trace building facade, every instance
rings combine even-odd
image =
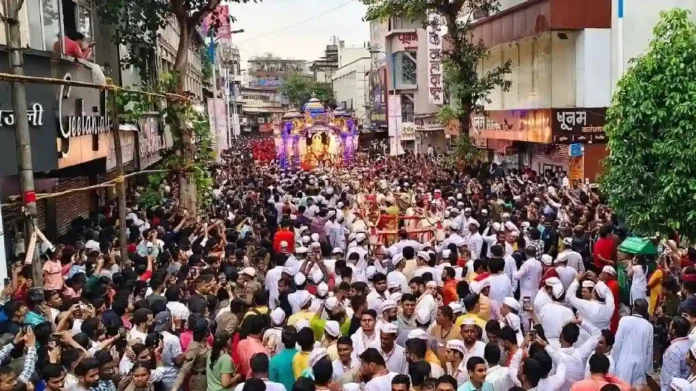
[[[354,114],[357,119],[360,126],[364,126],[366,119],[366,107],[370,101],[369,96],[369,82],[371,62],[369,49],[362,47],[345,47],[342,40],[339,44],[338,57],[338,68],[333,75],[332,82],[335,100],[338,107]]]
[[[334,74],[339,67],[339,45],[339,44],[335,38],[336,43],[326,45],[324,56],[312,62],[309,70],[312,72],[313,78],[316,82],[321,83],[331,84]],[[342,41],[340,45],[343,45]]]
[[[606,138],[604,134],[604,116],[610,103],[612,85],[611,0],[590,0],[583,2],[568,0],[510,0],[501,2],[503,7],[499,13],[477,20],[474,25],[474,39],[481,39],[490,50],[489,56],[480,63],[479,70],[482,74],[510,60],[512,72],[508,77],[512,84],[510,90],[505,92],[498,88],[491,91],[485,113],[471,115],[470,134],[479,148],[486,149],[491,160],[508,168],[518,169],[527,166],[540,173],[558,170],[566,171],[573,180],[594,179],[601,168],[601,160],[606,154]]]
[[[371,42],[384,36],[384,43],[372,50],[373,58],[378,58],[376,70],[373,67],[373,102],[379,99],[375,86],[386,89],[386,116],[391,154],[399,154],[406,150],[416,153],[424,152],[430,146],[439,151],[444,152],[448,143],[443,127],[435,118],[442,105],[431,103],[429,83],[430,79],[428,56],[429,51],[427,34],[422,20],[410,20],[393,17],[373,29]],[[377,106],[373,103],[373,119]]]

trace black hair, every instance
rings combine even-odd
[[[610,366],[610,362],[608,358],[603,354],[594,353],[589,360],[589,370],[591,374],[601,374],[605,375],[609,372]]]
[[[269,357],[264,353],[257,353],[251,357],[249,366],[254,374],[267,374],[269,371]]]
[[[580,331],[579,326],[574,323],[569,323],[564,325],[561,331],[561,338],[566,342],[572,345],[576,343],[579,337]]]
[[[443,383],[444,383],[451,385],[456,391],[457,387],[457,381],[453,376],[449,375],[442,375],[438,380],[438,384]]]
[[[466,365],[467,371],[471,372],[475,370],[476,366],[481,364],[486,365],[486,361],[482,358],[477,356],[471,356],[467,361]]]
[[[210,360],[210,369],[212,370],[215,364],[219,358],[221,354],[223,349],[229,344],[229,335],[225,332],[219,332],[215,337],[209,358]]]
[[[680,316],[672,318],[672,324],[671,326],[673,331],[674,337],[680,338],[685,337],[689,334],[690,326],[691,326],[688,320]]]
[[[363,311],[361,317],[365,315],[371,316],[375,321],[377,319],[377,315],[376,311],[372,309],[368,309],[368,310]]]
[[[614,345],[615,341],[615,337],[613,333],[609,330],[605,329],[600,332],[605,339],[607,346],[611,347]]]
[[[489,366],[493,366],[497,365],[500,361],[501,357],[501,351],[499,346],[495,344],[490,343],[485,346],[484,352],[484,357]]]
[[[394,385],[400,384],[405,385],[407,390],[411,390],[411,382],[409,376],[405,374],[399,374],[393,377],[392,380],[391,384]]]
[[[426,341],[419,338],[413,338],[408,340],[407,340],[405,345],[408,353],[415,355],[417,359],[424,359],[427,351],[427,346]]]
[[[294,383],[291,391],[316,391],[316,388],[315,381],[307,377],[300,377]],[[248,390],[242,390],[245,391],[250,391]],[[254,390],[252,391],[256,391],[258,390]]]
[[[46,364],[40,373],[43,380],[47,383],[49,382],[51,378],[58,378],[62,376],[65,372],[65,370],[63,366],[59,364],[50,364],[52,363]]]
[[[295,328],[290,326],[287,326],[283,328],[281,335],[281,340],[285,348],[292,349],[296,346],[297,342],[297,332]]]
[[[298,331],[297,336],[297,343],[303,351],[309,351],[313,348],[315,341],[314,334],[311,328],[306,327]]]
[[[79,377],[81,376],[85,376],[90,370],[99,369],[99,361],[95,358],[88,357],[81,360],[77,365],[75,369],[75,375]]]
[[[267,385],[266,387],[266,383],[262,380],[257,378],[250,378],[245,381],[243,386],[242,391],[266,391]]]
[[[425,379],[430,376],[431,366],[429,362],[422,360],[420,360],[409,364],[409,374],[414,387],[422,386]]]
[[[363,353],[358,356],[364,362],[370,364],[374,364],[384,366],[386,365],[384,358],[378,350],[374,348],[367,348]]]
[[[353,345],[352,340],[350,337],[346,336],[341,336],[337,341],[336,345],[347,345],[352,347]]]
[[[467,312],[472,312],[478,303],[479,301],[479,295],[475,294],[469,294],[463,298],[463,303]]]
[[[523,362],[523,374],[531,386],[537,387],[539,382],[542,378],[542,368],[538,361],[532,358],[526,358]]]
[[[331,360],[328,356],[322,358],[312,366],[312,371],[315,379],[315,383],[322,385],[328,384],[331,380],[333,376],[333,368]]]

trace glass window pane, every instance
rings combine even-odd
[[[407,98],[406,96],[402,96],[401,101],[401,116],[403,122],[413,122],[414,110],[414,105],[413,101]]]
[[[42,0],[43,12],[43,37],[45,44],[45,50],[55,50],[54,46],[60,41],[61,32],[60,11],[58,0]]]
[[[43,29],[40,18],[41,6],[40,0],[26,0],[29,26],[29,47],[38,50],[44,50]]]
[[[80,32],[84,35],[87,42],[92,41],[92,20],[91,9],[82,6],[78,6],[78,23],[79,23],[78,27]]]

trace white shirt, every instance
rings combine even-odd
[[[488,296],[491,300],[495,301],[498,305],[502,305],[504,298],[513,296],[513,291],[511,281],[505,273],[500,274],[492,276],[487,279],[490,283],[490,288]]]
[[[363,332],[362,328],[360,328],[350,337],[353,342],[354,353],[357,357],[369,348],[379,349],[381,344],[378,331],[374,331],[371,337],[366,336]],[[377,330],[377,325],[375,325],[375,329]]]
[[[180,302],[167,302],[166,307],[171,312],[173,319],[183,319],[188,320],[190,313],[188,307],[184,304]]]
[[[404,239],[406,240],[401,240],[395,243],[391,246],[388,249],[389,256],[392,257],[402,253],[403,248],[411,246],[415,252],[421,251],[424,247],[424,245],[417,241],[409,239]]]
[[[336,360],[332,362],[333,370],[333,377],[337,380],[347,372],[354,370],[360,367],[361,363],[359,359],[353,354],[351,356],[351,360],[349,365],[347,368],[340,360]]]
[[[565,365],[557,352],[550,345],[546,345],[545,350],[551,358],[554,366],[556,367],[556,373],[540,380],[537,386],[532,390],[543,391],[556,391],[560,390],[565,382]],[[514,384],[520,388],[521,384],[517,376],[522,359],[524,349],[519,349],[512,357],[509,369],[509,378]]]
[[[615,367],[613,358],[612,357],[610,352],[609,354],[605,354],[605,355],[608,359],[610,363],[609,374],[611,375],[615,375],[614,367]],[[590,377],[589,364],[589,359],[588,357],[588,361],[585,367],[585,378],[586,378]]]
[[[568,323],[575,318],[572,310],[556,302],[552,302],[543,306],[539,314],[539,322],[543,327],[545,335],[550,344],[555,348],[560,347],[559,338],[563,327]]]
[[[406,293],[410,292],[409,286],[409,282],[401,271],[397,270],[393,270],[387,274],[387,282],[388,286],[395,284],[399,284],[401,293]]]
[[[653,372],[653,344],[654,332],[653,325],[649,322],[641,317],[636,315],[630,315],[620,319],[615,341],[612,351],[612,356],[615,363],[615,372],[618,377],[632,385],[646,385],[646,378],[645,374],[651,375]],[[635,342],[640,340],[640,344]]]
[[[433,314],[436,314],[437,309],[437,305],[436,301],[433,296],[428,293],[424,293],[417,299],[416,304],[415,312],[418,313],[419,309],[424,308],[428,310],[431,315],[431,318],[434,319]]]
[[[446,370],[447,374],[455,378],[455,379],[459,388],[461,386],[468,381],[468,372],[466,368],[466,362],[462,361],[459,366],[455,369],[452,368],[452,363],[448,362],[446,364]],[[432,371],[432,366],[431,369],[431,377],[433,376]]]
[[[267,379],[262,379],[266,385],[266,391],[287,391],[284,385],[280,383],[270,381]],[[234,388],[234,391],[242,391],[244,387],[245,383],[244,382],[239,384]]]
[[[378,315],[381,311],[381,306],[384,301],[389,299],[390,295],[386,289],[381,296],[376,290],[372,290],[367,296],[366,298],[368,309],[372,309],[378,312]]]
[[[559,276],[559,279],[562,283],[565,290],[568,290],[570,284],[574,281],[578,274],[574,268],[564,265],[558,265],[555,269]]]
[[[467,241],[467,246],[471,254],[472,259],[476,260],[482,257],[481,253],[483,245],[483,239],[481,235],[477,232],[470,235]]]
[[[385,359],[386,365],[388,370],[392,372],[401,373],[405,374],[408,373],[408,364],[405,353],[405,349],[395,344],[393,350],[389,353],[385,353],[382,349],[380,343],[379,351]]]
[[[464,349],[465,349],[464,357],[460,366],[464,370],[459,370],[456,372],[456,376],[459,386],[459,381],[463,380],[462,384],[468,381],[469,379],[468,371],[466,369],[466,364],[471,357],[479,357],[483,359],[486,345],[484,342],[477,340],[471,348],[469,348],[465,345]]]
[[[568,266],[574,269],[578,272],[584,272],[585,269],[582,257],[579,253],[574,251],[570,249],[566,249],[560,253],[566,255],[566,257]]]
[[[520,297],[530,297],[532,302],[533,302],[539,290],[539,284],[543,274],[543,270],[541,262],[534,258],[530,258],[525,261],[517,272],[513,275],[515,280],[520,280]]]
[[[288,301],[292,309],[294,315],[300,311],[299,301],[298,298],[300,297],[300,293],[298,293],[302,291],[298,291],[289,294],[288,297]]]
[[[449,245],[450,244],[455,244],[458,248],[467,243],[466,240],[456,233],[452,233],[449,237],[445,239],[441,245],[437,247],[437,251],[440,252],[444,249],[446,249]]]
[[[391,381],[398,373],[393,372],[389,372],[388,374],[378,377],[374,377],[367,383],[363,389],[363,391],[391,391]]]
[[[590,334],[590,338],[584,343],[577,347],[562,348],[558,350],[560,356],[562,361],[565,365],[566,374],[565,375],[565,383],[561,390],[568,391],[575,382],[582,380],[585,376],[585,366],[589,358],[594,351],[598,343],[601,336],[601,331],[588,322],[584,322],[579,326]]]
[[[611,319],[615,308],[614,298],[611,290],[607,289],[608,293],[604,303],[597,301],[577,298],[576,294],[579,284],[576,279],[570,286],[567,292],[566,297],[571,305],[577,310],[578,316],[582,319],[587,321],[600,330],[610,328]]]
[[[496,365],[488,369],[485,381],[493,386],[493,391],[507,391],[514,386],[513,382],[509,377],[509,368]]]
[[[507,276],[511,282],[513,291],[516,291],[518,283],[518,280],[514,278],[514,275],[518,270],[516,261],[514,257],[512,257],[512,251],[510,254],[506,254],[504,261],[505,261],[504,272]],[[506,245],[510,245],[507,242]],[[512,249],[511,245],[509,249]]]
[[[130,331],[129,333],[130,341],[137,340],[135,339],[140,339],[140,343],[144,344],[147,336],[147,334],[139,331],[136,327],[133,327]]]
[[[282,266],[277,266],[267,271],[265,279],[265,286],[269,293],[269,308],[272,310],[277,307],[276,301],[279,299],[278,282],[282,276]]]

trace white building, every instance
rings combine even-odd
[[[362,47],[344,47],[342,40],[339,45],[338,54],[338,68],[333,75],[332,79],[335,102],[341,108],[353,112],[358,119],[360,125],[365,123],[366,106],[369,102],[369,86],[370,58],[369,49]]]

